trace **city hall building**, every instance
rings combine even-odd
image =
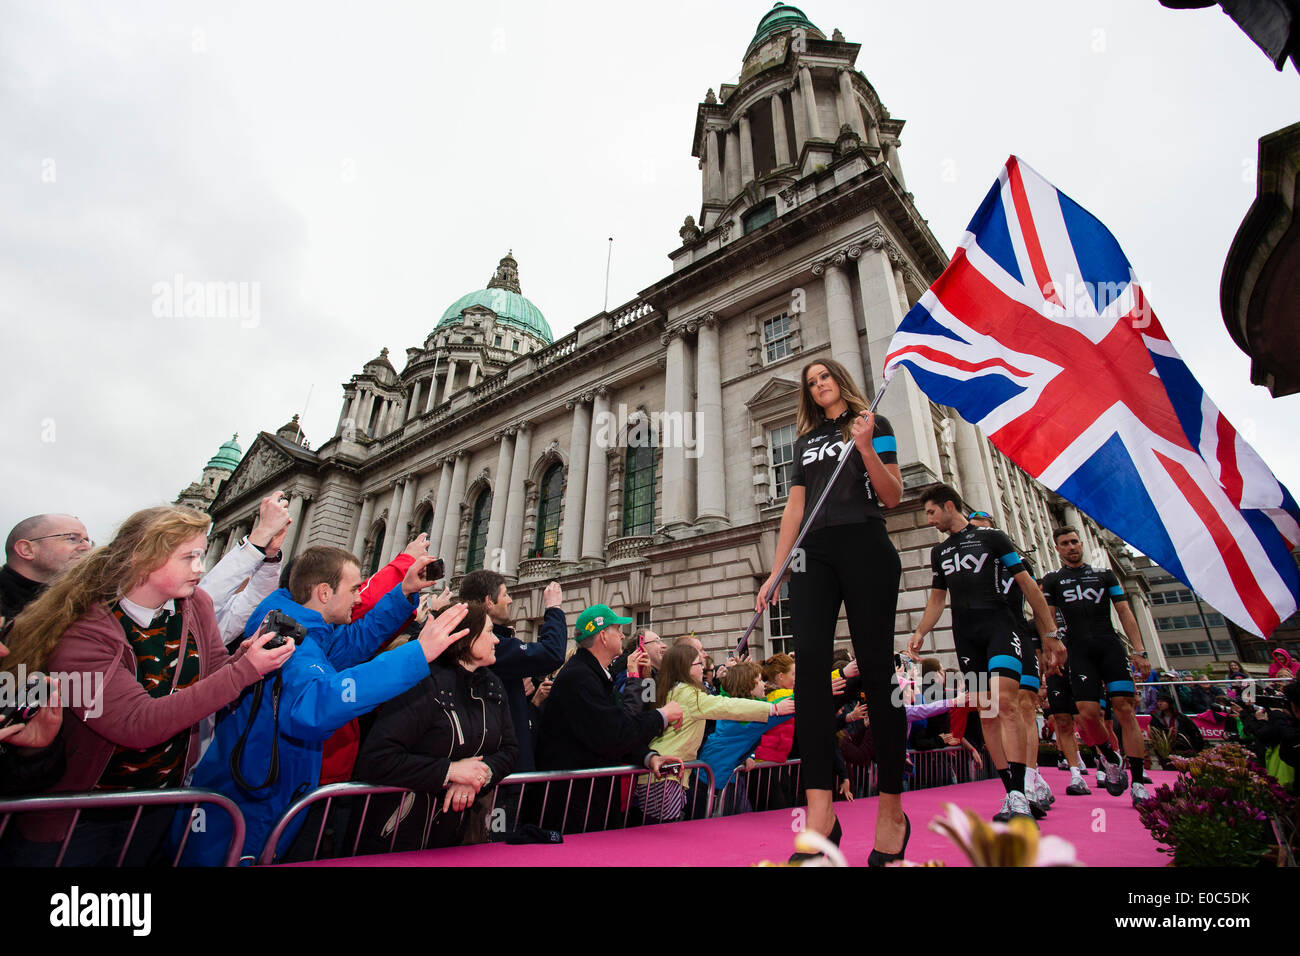
[[[904,121],[892,116],[856,63],[861,46],[821,30],[795,7],[779,4],[761,18],[736,82],[708,92],[696,107],[692,153],[702,170],[699,215],[684,222],[669,274],[650,283],[634,301],[591,317],[556,341],[541,310],[524,295],[519,262],[506,254],[485,286],[451,303],[421,342],[371,358],[344,386],[336,432],[311,449],[295,421],[255,438],[232,474],[206,469],[213,561],[250,530],[261,498],[277,487],[289,492],[294,520],[287,551],[332,544],[354,551],[368,573],[390,559],[422,530],[446,565],[453,589],[466,571],[489,566],[510,580],[520,637],[530,639],[542,614],[541,591],[552,578],[562,583],[570,620],[585,606],[602,602],[671,638],[693,631],[715,655],[733,647],[753,615],[756,590],[772,569],[780,516],[788,489],[801,368],[810,361],[831,357],[847,366],[868,396],[878,390],[888,342],[910,306],[942,271],[947,259],[907,189],[899,151]],[[931,482],[951,482],[971,506],[991,513],[1042,572],[1057,566],[1050,530],[1063,522],[1079,527],[1091,564],[1110,564],[1130,591],[1148,648],[1158,648],[1143,594],[1145,586],[1116,540],[1031,479],[953,412],[930,402],[907,375],[898,375],[879,406],[894,426],[906,496],[886,519],[905,569],[894,634],[900,648],[920,618],[930,581],[929,552],[940,536],[927,526],[917,496]],[[785,601],[766,614],[752,641],[761,656],[791,646]],[[951,656],[952,642],[946,614],[929,646]]]

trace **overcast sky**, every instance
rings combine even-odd
[[[101,541],[135,508],[172,500],[234,431],[243,445],[300,412],[313,448],[334,433],[344,382],[385,345],[401,365],[455,298],[484,286],[507,248],[518,258],[522,291],[545,313],[557,338],[602,309],[608,236],[615,237],[609,305],[620,305],[668,273],[683,216],[700,213],[700,173],[690,151],[696,105],[708,88],[734,81],[766,2],[548,3],[136,3],[112,12],[103,4],[0,2],[0,305],[5,361],[0,535],[27,513],[75,511]],[[1293,69],[1281,75],[1218,8],[1175,13],[1150,0],[1079,4],[811,0],[801,8],[828,35],[835,26],[863,47],[857,62],[893,116],[907,121],[900,152],[908,187],[948,253],[1009,153],[1015,152],[1111,227],[1134,265],[1169,335],[1217,403],[1293,491],[1300,491],[1295,398],[1276,400],[1249,382],[1248,361],[1227,335],[1219,309],[1219,283],[1226,251],[1255,194],[1257,138],[1297,120],[1300,84]],[[187,318],[158,294],[180,274],[187,281],[240,282],[257,295],[255,318]]]

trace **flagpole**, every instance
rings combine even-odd
[[[778,572],[774,575],[775,589],[779,592],[780,584],[801,544],[811,526],[812,522],[823,506],[849,457],[846,448],[846,453],[841,454],[833,473],[810,511],[806,510],[799,533]],[[734,656],[738,658],[745,652],[750,637],[766,609],[766,605],[756,611],[749,625],[739,641]],[[867,412],[862,415],[873,414],[893,377],[889,375],[874,397]]]

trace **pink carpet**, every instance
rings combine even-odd
[[[558,866],[581,867],[620,866],[748,866],[762,860],[784,860],[792,851],[791,811],[784,810],[572,836],[560,845],[520,845],[490,844],[299,864],[309,866]],[[1164,866],[1167,861],[1140,822],[1127,794],[1113,798],[1090,779],[1092,795],[1075,797],[1065,795],[1069,774],[1046,767],[1043,772],[1058,799],[1047,817],[1040,822],[1041,832],[1069,839],[1084,865],[1122,867]],[[943,813],[943,804],[953,802],[989,817],[999,808],[1005,790],[998,780],[906,792],[902,803],[914,826],[906,857],[913,862],[940,860],[950,866],[968,866],[968,861],[946,838],[927,829],[929,821]],[[877,800],[868,799],[835,804],[844,832],[843,850],[850,865],[864,866],[871,847]],[[1153,786],[1172,782],[1177,774],[1152,770]]]

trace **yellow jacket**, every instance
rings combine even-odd
[[[685,682],[679,682],[669,691],[668,700],[677,702],[682,708],[683,718],[679,729],[670,728],[649,744],[651,749],[662,755],[679,757],[684,763],[696,760],[703,741],[706,720],[729,720],[767,722],[771,706],[766,700],[712,696]],[[681,778],[683,788],[689,784],[689,770]],[[638,779],[638,783],[645,783],[651,778],[647,775]]]

